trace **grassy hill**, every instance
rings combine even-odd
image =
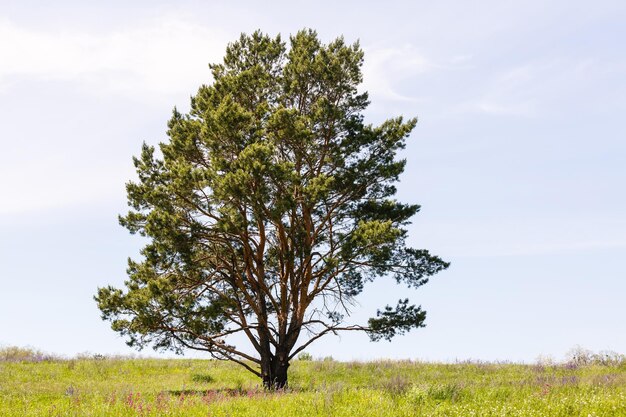
[[[310,361],[294,361],[290,369],[290,388],[283,392],[266,393],[259,386],[259,380],[234,364],[205,360],[123,359],[97,356],[60,360],[33,352],[15,350],[12,354],[0,354],[0,417],[25,416],[204,416],[540,416],[626,416],[626,360],[589,361],[581,360],[560,364],[529,365],[480,363],[437,364],[406,361],[338,362],[330,360]]]

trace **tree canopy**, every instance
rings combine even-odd
[[[406,246],[407,226],[420,207],[395,200],[396,184],[407,162],[396,157],[415,126],[416,119],[391,118],[377,127],[365,123],[363,113],[369,103],[367,93],[358,91],[364,55],[358,43],[347,44],[342,37],[324,45],[313,30],[303,30],[289,38],[289,48],[280,36],[271,37],[258,31],[229,44],[222,63],[211,65],[213,83],[200,86],[186,115],[175,109],[168,123],[168,140],[155,148],[144,143],[140,156],[133,159],[139,179],[126,185],[130,211],[119,220],[129,231],[150,238],[139,261],[129,260],[127,288],[101,287],[95,297],[104,319],[112,321],[112,328],[126,337],[130,345],[178,350],[191,349],[206,351],[216,358],[233,360],[262,378],[266,387],[285,387],[289,360],[323,335],[349,330],[367,332],[372,340],[387,339],[424,325],[425,312],[405,299],[382,309],[366,323],[350,323],[350,306],[368,282],[390,275],[400,284],[415,288],[425,284],[431,276],[449,265],[427,251]],[[239,347],[230,341],[233,335],[242,334],[250,346]]]

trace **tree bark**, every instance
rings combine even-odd
[[[263,358],[261,362],[261,371],[264,388],[269,390],[284,389],[288,387],[288,373],[289,363],[287,359],[287,354],[279,353],[276,355],[272,355],[268,358]]]

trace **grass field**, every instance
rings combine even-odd
[[[536,365],[472,363],[440,364],[404,361],[338,362],[330,360],[310,361],[294,361],[290,369],[290,388],[282,392],[267,393],[260,389],[258,380],[234,364],[205,360],[121,359],[97,357],[63,360],[40,356],[35,358],[6,360],[0,354],[0,417],[25,416],[277,416],[612,416],[626,416],[626,361]]]

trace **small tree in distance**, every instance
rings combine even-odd
[[[425,312],[405,299],[378,312],[367,324],[349,324],[349,307],[366,283],[390,274],[399,283],[415,288],[425,284],[430,276],[446,268],[449,264],[425,251],[406,247],[406,226],[419,207],[392,199],[406,162],[395,157],[416,124],[416,119],[393,118],[376,127],[364,123],[362,112],[368,105],[368,95],[356,90],[362,79],[363,53],[358,44],[347,45],[341,37],[324,46],[314,31],[304,30],[291,37],[289,50],[279,36],[272,38],[259,32],[241,37],[227,47],[223,63],[210,66],[214,80],[211,85],[203,85],[192,99],[189,115],[174,110],[168,125],[169,142],[159,144],[162,157],[156,156],[154,147],[144,144],[140,156],[133,159],[139,179],[126,185],[131,210],[119,220],[129,231],[150,238],[140,262],[129,260],[127,288],[101,287],[95,297],[104,319],[112,321],[112,328],[126,337],[130,346],[153,345],[155,349],[208,351],[215,358],[232,360],[260,377],[267,388],[285,388],[289,361],[318,338],[341,331],[364,331],[376,342],[424,325]],[[228,341],[232,335],[243,334],[251,345],[246,350]]]

